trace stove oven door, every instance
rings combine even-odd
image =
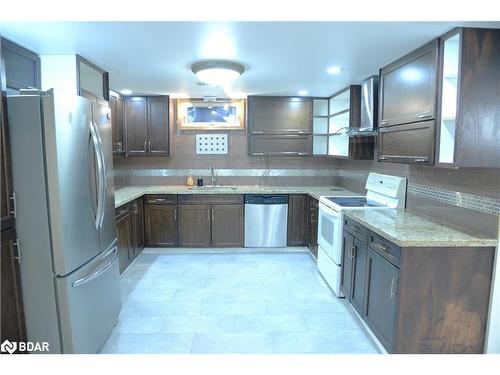
[[[341,266],[342,238],[342,213],[334,210],[320,203],[319,208],[318,237],[318,244],[323,249],[336,265]]]

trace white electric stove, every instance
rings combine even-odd
[[[395,176],[376,173],[370,173],[365,186],[367,192],[365,196],[321,196],[319,200],[318,245],[318,269],[335,294],[339,297],[343,297],[340,291],[341,269],[342,268],[343,210],[348,209],[385,208],[405,208],[406,200],[406,190],[407,182],[406,178]]]

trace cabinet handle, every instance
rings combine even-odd
[[[262,156],[265,154],[261,152],[254,152],[253,155],[258,156]]]
[[[147,152],[147,141],[144,141],[144,152]]]
[[[150,154],[152,152],[151,145],[151,141],[148,141],[148,148]]]
[[[173,211],[173,219],[175,223],[177,220],[177,208],[175,207]]]
[[[137,204],[133,204],[132,213],[134,214],[138,214],[138,206]]]
[[[351,249],[351,257],[353,260],[356,256],[357,251],[356,246],[352,246]]]
[[[123,151],[122,148],[122,144],[123,143],[119,142],[117,144],[117,150],[118,152],[122,152]]]
[[[264,134],[264,132],[262,131],[253,131],[252,135],[253,134]]]
[[[386,157],[379,157],[378,159],[382,161],[388,160],[388,158]]]
[[[428,162],[429,158],[425,157],[427,158],[417,158],[411,159],[415,162]]]
[[[20,265],[21,261],[21,248],[20,244],[19,239],[15,239],[17,240],[12,244],[17,248],[17,256],[14,256],[14,259],[16,259]]]
[[[420,114],[422,115],[418,115],[419,120],[420,119],[431,118],[432,116],[433,115],[428,115]]]
[[[389,122],[381,122],[380,125],[389,125]]]
[[[391,280],[390,298],[392,299],[397,295],[398,291],[398,283],[396,277],[393,277]]]
[[[13,202],[13,210],[11,211],[10,212],[14,218],[16,218],[17,212],[16,196],[14,192],[11,197],[8,198]]]
[[[210,222],[211,220],[211,211],[213,211],[209,208],[207,211],[207,221]]]

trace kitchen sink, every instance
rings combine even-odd
[[[214,190],[218,191],[237,190],[236,186],[232,185],[206,185],[202,186],[193,186],[188,188],[188,190],[196,190],[203,191],[205,190],[210,191],[214,191]]]

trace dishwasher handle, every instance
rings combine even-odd
[[[250,195],[245,195],[245,204],[257,204],[261,205],[272,204],[288,204],[288,195],[262,195],[252,194]]]

